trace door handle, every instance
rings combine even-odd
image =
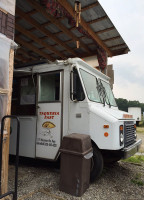
[[[41,107],[37,105],[36,108],[39,109]]]

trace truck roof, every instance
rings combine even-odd
[[[98,70],[94,68],[81,59],[79,58],[69,58],[66,60],[57,60],[54,62],[49,63],[45,61],[45,62],[40,64],[39,62],[31,65],[22,67],[23,68],[16,69],[13,71],[17,74],[18,72],[19,76],[21,73],[21,75],[25,73],[26,74],[37,73],[49,71],[53,71],[63,69],[66,67],[73,65],[75,65],[80,68],[80,67],[84,69],[84,68],[101,77],[106,80],[109,80],[110,78]]]

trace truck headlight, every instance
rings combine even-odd
[[[134,137],[135,135],[135,140],[137,138],[137,134],[135,130]]]
[[[122,146],[124,142],[124,136],[123,125],[120,125],[120,146]]]
[[[134,124],[134,132],[135,140],[137,137],[136,128],[136,124]]]
[[[124,136],[121,132],[120,137],[120,142],[123,143],[124,141]]]

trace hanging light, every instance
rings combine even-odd
[[[76,23],[76,27],[78,27],[81,21],[81,3],[79,1],[75,1],[75,17]]]
[[[78,41],[76,41],[76,45],[78,49],[80,45],[80,42]]]
[[[81,21],[81,3],[79,1],[75,1],[75,15],[76,27],[79,27],[79,25]],[[78,42],[77,40],[76,43],[77,48],[79,48],[80,44],[79,40]]]

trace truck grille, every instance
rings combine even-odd
[[[124,139],[125,143],[124,141],[124,146],[127,147],[132,144],[136,141],[135,134],[135,132],[134,123],[130,121],[129,123],[128,121],[124,123],[124,135],[125,141]]]

